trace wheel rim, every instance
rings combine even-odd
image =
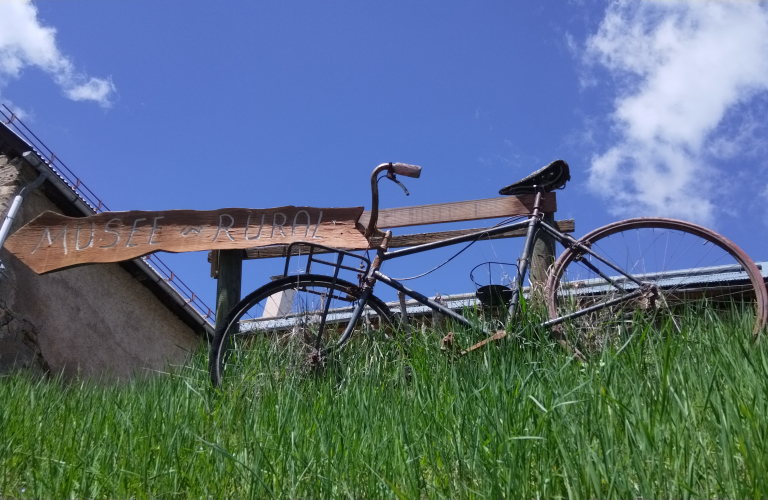
[[[638,218],[618,222],[595,230],[579,240],[596,252],[634,275],[639,275],[648,288],[648,293],[642,293],[635,299],[564,323],[571,333],[581,338],[597,332],[602,328],[619,329],[622,321],[630,325],[638,311],[671,319],[674,327],[680,330],[679,315],[683,305],[698,303],[722,306],[730,303],[747,304],[754,313],[753,335],[757,335],[765,326],[768,299],[761,272],[743,251],[726,238],[698,225],[678,220],[661,218]],[[585,256],[572,248],[563,253],[553,267],[547,286],[547,300],[550,318],[556,318],[572,312],[576,309],[603,303],[635,290],[639,287],[590,255]],[[619,286],[613,286],[587,265],[593,266]]]
[[[361,291],[349,282],[339,279],[334,284],[331,277],[312,275],[300,275],[293,277],[279,279],[254,292],[240,302],[227,317],[228,334],[218,335],[211,348],[211,376],[215,386],[222,380],[224,365],[232,362],[232,354],[243,355],[253,338],[268,337],[285,344],[290,344],[302,355],[310,355],[316,351],[327,353],[340,346],[338,343]],[[386,306],[376,297],[371,296],[355,329],[374,331],[382,324],[391,325],[391,319]],[[329,300],[328,309],[322,337],[317,338],[326,304]]]

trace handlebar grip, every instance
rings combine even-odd
[[[401,163],[392,163],[392,170],[395,174],[415,178],[419,178],[421,173],[421,168],[420,166]]]

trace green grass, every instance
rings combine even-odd
[[[357,341],[319,373],[308,373],[291,347],[260,341],[227,378],[221,392],[210,389],[204,352],[168,375],[116,385],[40,380],[21,373],[0,379],[0,496],[32,498],[182,498],[469,497],[477,498],[524,497],[705,497],[768,497],[768,347],[749,343],[749,318],[737,315],[727,320],[710,313],[686,316],[682,335],[666,327],[638,324],[585,366],[571,361],[562,349],[538,340],[543,333],[527,327],[528,340],[514,339],[457,361],[439,351],[437,336],[417,337],[406,352],[397,342]]]

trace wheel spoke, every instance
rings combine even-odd
[[[766,321],[765,314],[766,293],[761,274],[740,249],[724,238],[709,230],[683,221],[645,218],[622,221],[594,231],[582,239],[598,256],[615,265],[619,265],[636,279],[652,287],[653,293],[644,293],[630,301],[615,301],[620,294],[637,291],[638,285],[617,273],[598,259],[580,255],[575,249],[567,250],[555,265],[554,287],[548,292],[547,301],[551,319],[571,315],[565,326],[582,342],[604,343],[632,323],[638,314],[656,322],[668,317],[679,334],[685,327],[681,311],[690,306],[705,306],[719,313],[728,309],[733,303],[744,302],[756,312],[753,333],[757,334]],[[573,314],[582,309],[589,309],[588,313]]]
[[[210,349],[209,366],[212,381],[215,386],[221,383],[224,367],[233,361],[227,361],[228,351],[243,354],[253,342],[247,339],[265,337],[295,346],[296,350],[307,357],[316,352],[328,352],[345,344],[339,337],[349,322],[360,292],[356,286],[337,278],[335,283],[331,277],[319,275],[300,275],[287,278],[280,278],[249,294],[230,312],[224,322],[218,327]],[[362,322],[374,323],[377,327],[392,325],[391,315],[385,304],[378,298],[370,296],[363,312]],[[354,330],[360,330],[360,320]],[[234,355],[228,358],[234,360]]]

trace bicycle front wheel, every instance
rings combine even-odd
[[[705,310],[713,314],[731,314],[735,309],[748,315],[751,330],[755,339],[765,326],[768,312],[768,296],[761,271],[743,251],[728,239],[704,227],[684,221],[662,218],[636,218],[617,222],[597,229],[581,238],[579,242],[630,276],[623,275],[599,259],[575,246],[565,250],[555,263],[547,283],[546,298],[551,324],[562,324],[566,334],[588,349],[600,347],[630,327],[639,314],[663,322],[678,332],[682,330],[686,316]]]
[[[297,345],[306,348],[307,354],[319,350],[326,352],[341,346],[349,340],[341,338],[355,305],[361,294],[360,288],[344,280],[338,279],[334,282],[331,276],[307,274],[280,278],[256,290],[241,300],[218,325],[209,351],[209,372],[213,386],[220,386],[226,365],[230,364],[230,350],[238,353],[238,362],[247,363],[249,340],[256,336],[268,336],[287,341],[295,341]],[[392,324],[392,316],[386,304],[372,294],[368,299],[360,320],[361,328],[389,328]]]

